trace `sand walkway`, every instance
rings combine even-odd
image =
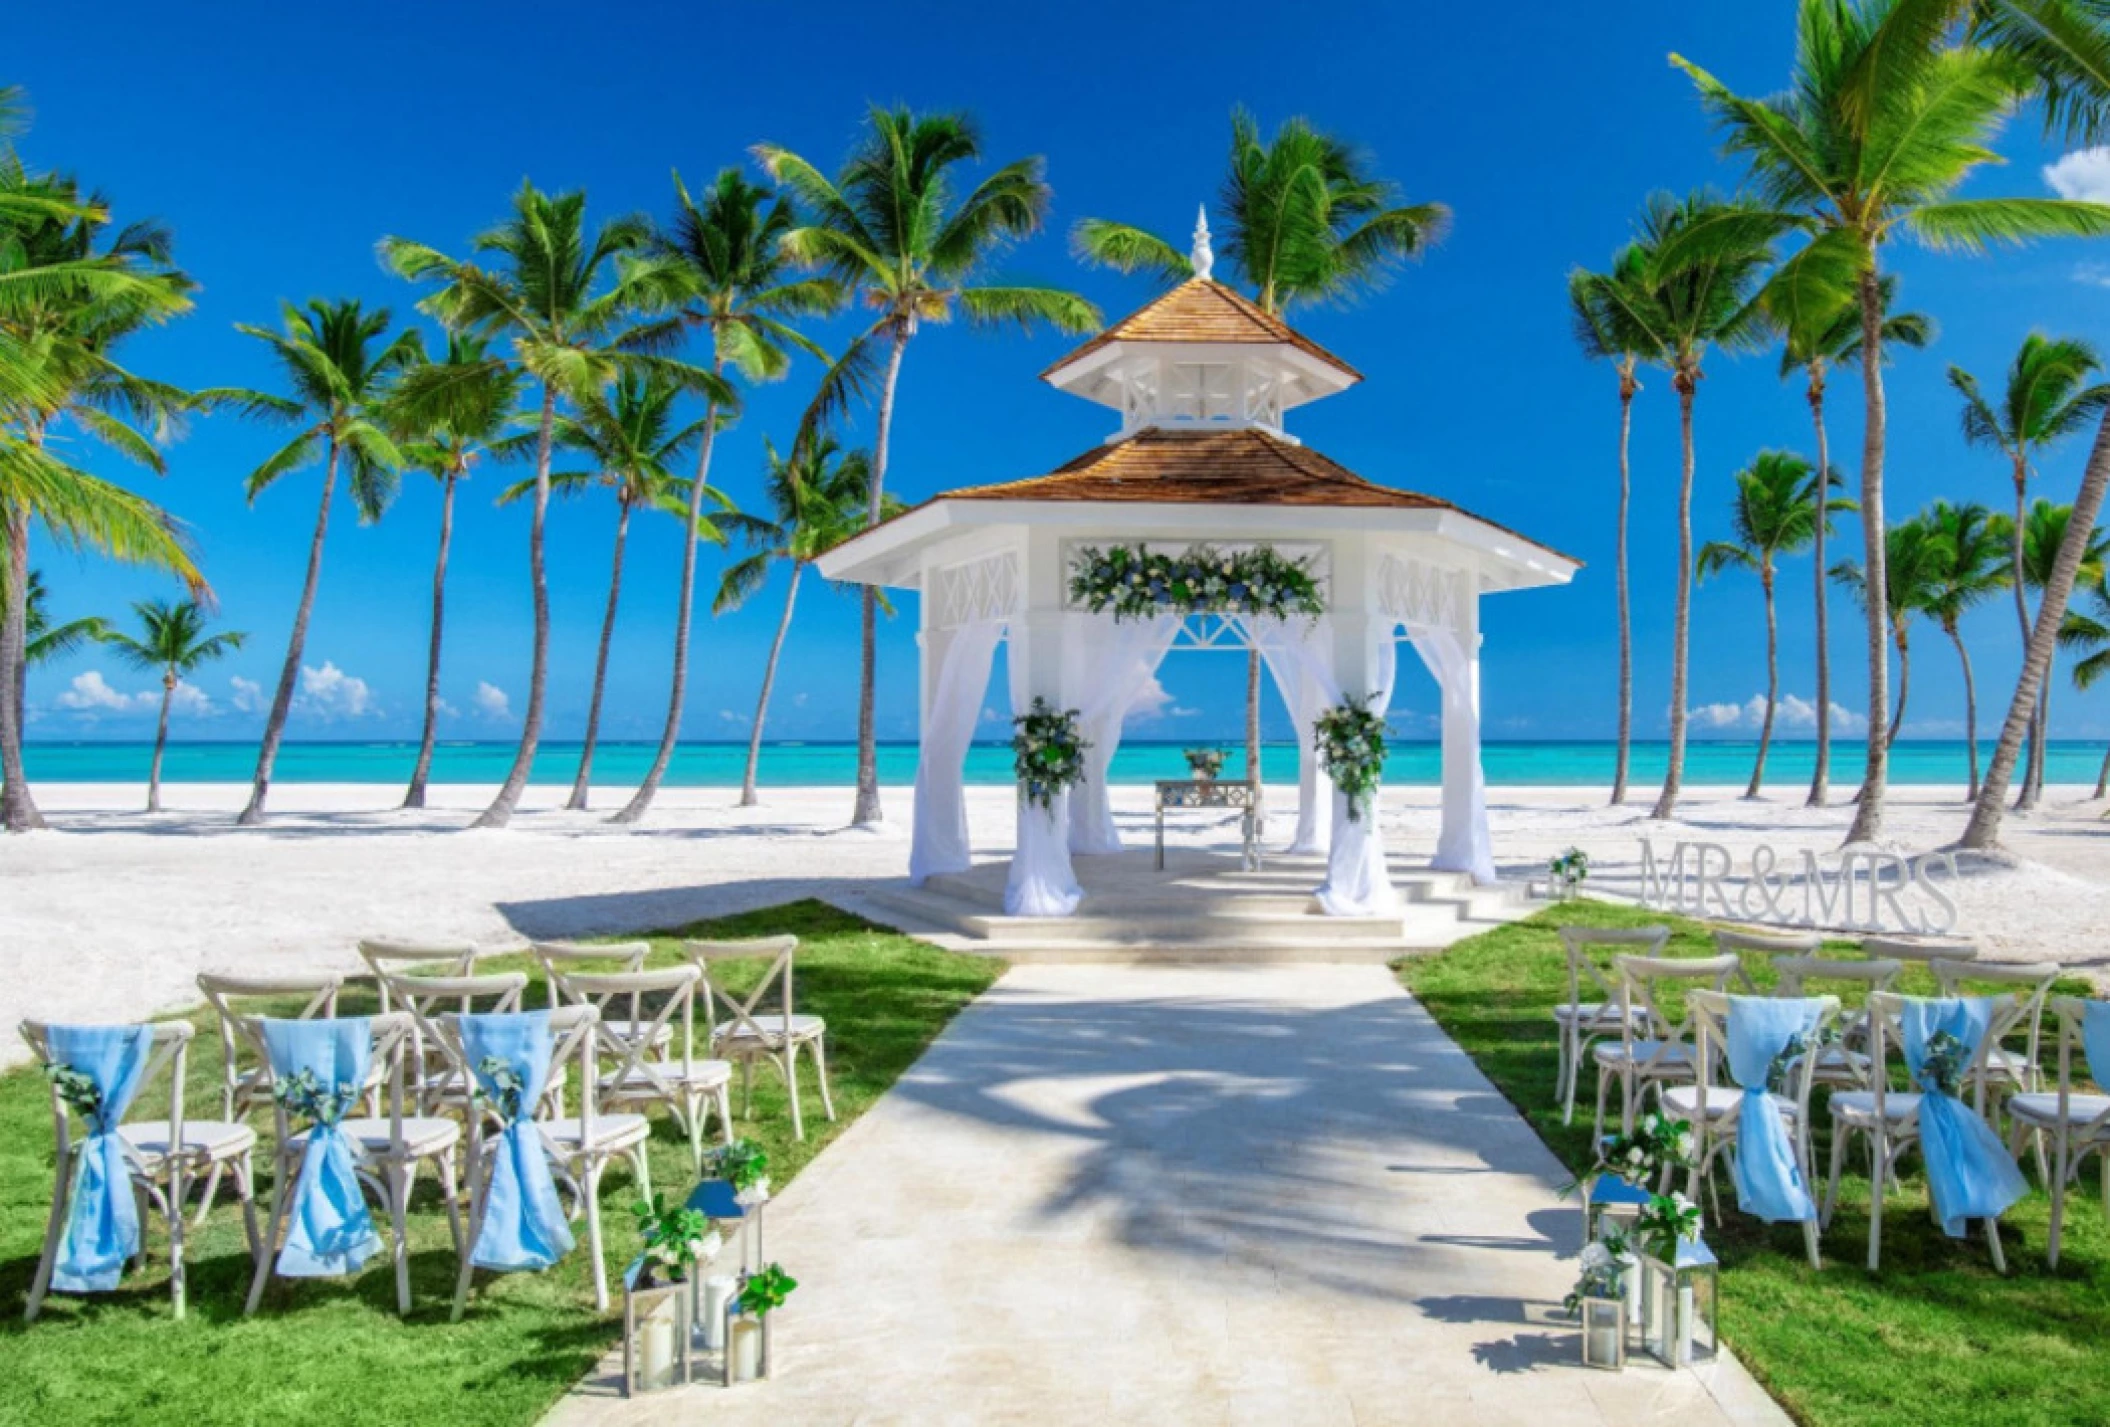
[[[791,1186],[771,1214],[768,1250],[802,1283],[779,1325],[777,1380],[733,1391],[703,1386],[623,1402],[605,1381],[589,1382],[552,1415],[557,1427],[684,1421],[769,1424],[1228,1423],[1773,1423],[1787,1420],[1733,1361],[1677,1375],[1650,1365],[1612,1376],[1578,1366],[1573,1327],[1550,1316],[1572,1279],[1577,1212],[1554,1195],[1561,1169],[1520,1118],[1382,967],[1177,968],[1019,966],[958,1020],[891,1093]]]

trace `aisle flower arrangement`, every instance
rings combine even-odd
[[[1383,716],[1360,702],[1348,701],[1321,713],[1315,721],[1316,742],[1322,768],[1347,801],[1347,813],[1352,822],[1373,807],[1386,756],[1386,728]]]
[[[1094,613],[1111,612],[1117,620],[1151,618],[1159,615],[1238,614],[1279,617],[1314,617],[1326,611],[1308,561],[1284,557],[1267,544],[1229,553],[1201,544],[1178,553],[1159,552],[1135,545],[1081,549],[1072,559],[1070,589],[1072,599]]]
[[[1014,719],[1015,732],[1012,744],[1016,777],[1021,796],[1032,806],[1050,810],[1056,798],[1083,780],[1084,754],[1090,745],[1079,735],[1079,710],[1058,710],[1041,697],[1035,697],[1028,712]]]
[[[1198,779],[1209,781],[1219,777],[1226,760],[1225,750],[1210,747],[1184,749],[1183,756],[1193,775]]]

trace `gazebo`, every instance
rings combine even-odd
[[[910,859],[910,883],[966,870],[972,861],[962,775],[999,642],[1007,641],[1012,707],[1024,712],[1036,697],[1077,712],[1087,749],[1084,781],[1044,811],[1020,798],[1018,838],[1003,901],[1010,916],[1070,916],[1083,896],[1071,857],[1120,851],[1105,778],[1127,714],[1173,648],[1257,648],[1300,734],[1299,815],[1287,851],[1326,855],[1317,904],[1328,916],[1384,916],[1397,908],[1376,815],[1358,816],[1321,770],[1313,726],[1325,710],[1354,700],[1383,713],[1391,700],[1400,640],[1408,641],[1441,687],[1442,819],[1430,866],[1494,881],[1481,764],[1479,599],[1486,594],[1568,582],[1578,562],[1439,497],[1373,483],[1304,445],[1285,428],[1291,409],[1342,392],[1362,379],[1348,364],[1212,277],[1205,220],[1196,232],[1195,276],[1087,342],[1042,373],[1052,386],[1118,412],[1119,426],[1104,443],[1042,476],[950,490],[880,524],[820,557],[826,578],[919,593],[921,743]],[[1112,552],[1230,559],[1259,549],[1310,574],[1324,612],[1094,610],[1085,596],[1086,565]]]

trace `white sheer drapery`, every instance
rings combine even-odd
[[[1480,718],[1477,665],[1469,656],[1462,636],[1453,629],[1438,626],[1408,628],[1414,647],[1441,687],[1443,789],[1441,826],[1432,868],[1469,873],[1479,884],[1490,885],[1497,880],[1487,822],[1484,775],[1480,755]]]
[[[1304,659],[1283,645],[1289,636],[1282,631],[1283,620],[1241,616],[1238,621],[1249,642],[1260,652],[1297,731],[1299,755],[1299,790],[1298,815],[1294,835],[1284,851],[1291,854],[1325,854],[1330,846],[1331,784],[1319,764],[1314,727],[1317,717],[1332,702],[1321,679],[1306,668]],[[1325,646],[1327,667],[1331,667],[1330,630],[1320,642]]]
[[[910,860],[910,884],[920,886],[932,875],[964,871],[971,865],[971,848],[963,783],[964,761],[976,727],[997,644],[1006,629],[1002,620],[977,622],[945,633],[937,680],[924,717],[916,779]]]
[[[1147,688],[1184,622],[1177,614],[1138,620],[1117,620],[1110,614],[1071,613],[1065,617],[1063,672],[1064,706],[1078,708],[1081,735],[1090,746],[1085,755],[1085,778],[1070,794],[1068,844],[1072,853],[1107,854],[1120,852],[1122,844],[1111,810],[1106,774],[1120,743],[1126,714]]]
[[[1017,797],[1017,837],[1004,894],[1004,912],[1010,916],[1065,917],[1075,911],[1083,895],[1071,863],[1067,837],[1069,793],[1059,794],[1047,809],[1034,806],[1022,796]],[[1029,662],[1015,647],[1008,661],[1011,698],[1015,712],[1030,708],[1032,696]]]
[[[1333,827],[1326,882],[1314,893],[1323,911],[1332,916],[1377,916],[1393,914],[1399,909],[1399,897],[1389,878],[1377,794],[1357,818],[1349,817],[1348,798],[1336,789],[1332,795]],[[1396,676],[1396,647],[1388,631],[1377,643],[1377,670],[1369,695],[1369,706],[1381,714],[1389,707]]]

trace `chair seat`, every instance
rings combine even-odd
[[[710,1090],[729,1083],[733,1072],[732,1063],[722,1060],[690,1060],[686,1061],[652,1061],[648,1066],[634,1065],[601,1076],[598,1082],[603,1094],[659,1096],[664,1089],[683,1088],[694,1090]]]
[[[1834,1120],[1847,1119],[1863,1122],[1874,1122],[1874,1093],[1866,1091],[1843,1091],[1832,1094],[1830,1101],[1831,1114]],[[1892,1092],[1885,1095],[1885,1117],[1887,1122],[1898,1122],[1916,1116],[1922,1096],[1914,1092]]]
[[[249,1125],[237,1122],[186,1120],[183,1129],[183,1149],[186,1156],[211,1161],[234,1159],[253,1150],[258,1141],[257,1132]],[[170,1149],[170,1121],[131,1121],[120,1126],[120,1135],[137,1157],[156,1165],[168,1157]]]
[[[582,1144],[581,1120],[577,1117],[537,1121],[545,1140],[567,1157],[586,1153],[605,1154],[625,1150],[647,1139],[651,1130],[646,1116],[630,1113],[595,1114],[593,1125],[594,1134],[591,1144]]]
[[[2058,1095],[2052,1092],[2017,1094],[2007,1101],[2008,1112],[2016,1119],[2047,1126],[2058,1124]],[[2067,1124],[2085,1125],[2110,1112],[2110,1096],[2075,1094],[2069,1097]]]
[[[1622,1042],[1604,1042],[1593,1047],[1593,1057],[1600,1066],[1617,1067],[1631,1064],[1634,1068],[1650,1072],[1679,1070],[1689,1075],[1692,1059],[1691,1047],[1681,1043],[1671,1044],[1656,1040],[1636,1040],[1629,1045]]]
[[[1586,1028],[1601,1028],[1616,1032],[1622,1029],[1622,1013],[1618,1008],[1604,1003],[1557,1004],[1551,1013],[1557,1022],[1574,1024]],[[1638,1021],[1646,1015],[1641,1007],[1627,1007],[1624,1013],[1624,1019]]]
[[[1998,1078],[2025,1083],[2030,1077],[2030,1065],[2026,1054],[2000,1047],[1993,1047],[1986,1052],[1986,1065],[1988,1073]]]
[[[1697,1119],[1699,1108],[1699,1094],[1697,1086],[1674,1086],[1662,1090],[1661,1102],[1666,1113],[1674,1118],[1689,1121]],[[1706,1116],[1710,1123],[1736,1118],[1743,1100],[1742,1091],[1730,1086],[1710,1086],[1706,1106]],[[1799,1113],[1799,1108],[1791,1101],[1776,1096],[1775,1104],[1782,1116],[1792,1122]]]
[[[779,1047],[785,1043],[784,1018],[779,1015],[764,1014],[756,1017],[760,1032],[753,1025],[720,1026],[715,1036],[716,1046],[747,1050],[765,1047]],[[790,1017],[790,1041],[800,1043],[819,1038],[825,1034],[826,1026],[823,1017],[796,1014]]]
[[[448,1118],[406,1116],[401,1122],[403,1152],[412,1157],[420,1158],[448,1150],[462,1138],[461,1122]],[[338,1128],[369,1157],[381,1158],[388,1153],[394,1141],[390,1119],[386,1117],[351,1117],[340,1120]],[[292,1144],[304,1146],[313,1130],[308,1128],[292,1137]]]
[[[656,1025],[652,1019],[603,1018],[598,1023],[600,1034],[606,1039],[619,1040],[626,1044],[634,1044],[649,1034],[651,1046],[655,1048],[670,1044],[677,1028],[671,1022]]]

